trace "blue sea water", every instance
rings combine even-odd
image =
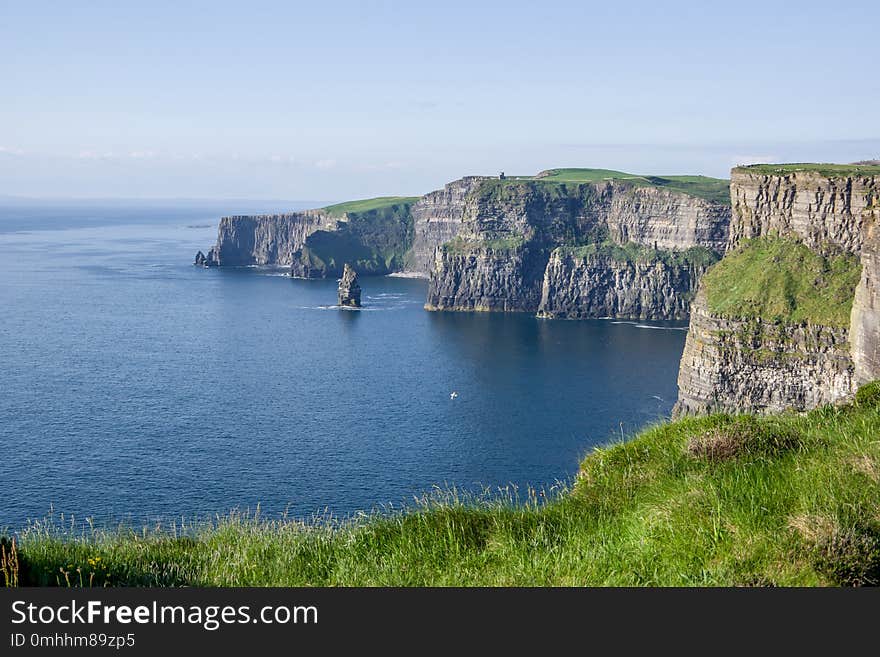
[[[59,204],[0,207],[0,483],[0,527],[16,528],[51,511],[107,522],[206,517],[260,505],[263,516],[351,513],[409,501],[436,486],[546,488],[575,475],[580,458],[591,449],[667,416],[675,399],[677,367],[685,336],[683,323],[539,320],[528,314],[431,313],[423,310],[426,281],[386,277],[362,278],[365,306],[360,312],[336,309],[336,281],[300,281],[264,268],[206,270],[191,265],[195,251],[212,245],[221,210],[212,206]]]

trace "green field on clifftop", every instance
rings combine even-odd
[[[799,172],[813,172],[826,177],[875,176],[880,175],[880,164],[867,164],[863,165],[853,164],[798,163],[791,163],[787,164],[758,164],[736,167],[736,171],[766,175],[782,175]]]
[[[507,177],[504,182],[508,184],[522,182],[537,182],[547,184],[591,183],[609,180],[629,182],[637,186],[665,188],[714,202],[729,205],[729,181],[703,176],[684,176],[680,175],[664,176],[640,175],[612,170],[583,168],[564,168],[547,170],[535,176],[519,176]]]
[[[880,583],[880,386],[873,384],[861,390],[854,405],[765,418],[719,415],[660,424],[627,441],[595,450],[584,459],[578,480],[563,490],[475,499],[449,492],[433,496],[406,511],[382,512],[346,520],[269,520],[237,514],[202,524],[105,531],[51,521],[36,522],[19,534],[19,583],[43,585],[274,586],[676,585],[681,586],[863,585]]]
[[[332,216],[336,216],[340,217],[347,213],[362,213],[374,210],[382,209],[397,205],[410,205],[419,200],[419,197],[413,197],[391,196],[349,201],[327,206],[322,209]]]
[[[848,327],[855,289],[860,277],[861,269],[858,258],[852,254],[824,255],[816,253],[799,241],[777,238],[757,238],[744,242],[709,270],[702,279],[701,286],[706,293],[709,311],[719,316],[731,318],[753,318],[797,324],[802,322],[837,327]]]

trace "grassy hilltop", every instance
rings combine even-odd
[[[721,415],[687,419],[650,428],[631,441],[596,450],[584,459],[579,477],[570,489],[549,496],[533,495],[519,505],[508,500],[473,501],[450,494],[428,500],[406,512],[371,515],[340,522],[266,521],[236,514],[203,526],[161,530],[78,531],[35,523],[19,535],[20,583],[51,585],[317,585],[862,585],[880,582],[880,382],[861,388],[853,405],[763,418]]]

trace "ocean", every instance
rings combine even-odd
[[[668,416],[675,399],[677,368],[685,337],[686,323],[540,320],[528,314],[438,313],[424,311],[426,280],[362,276],[363,310],[336,309],[336,281],[297,281],[272,268],[204,269],[191,265],[195,252],[213,244],[220,215],[270,207],[123,202],[0,203],[0,478],[4,494],[0,509],[0,528],[16,529],[48,515],[105,523],[144,523],[201,519],[259,507],[262,517],[342,516],[408,504],[437,488],[467,491],[548,491],[571,481],[583,456],[596,446],[621,439]]]

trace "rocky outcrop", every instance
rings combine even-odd
[[[216,266],[216,264],[213,260],[208,258],[200,249],[195,256],[194,265],[199,266],[208,267],[212,266]],[[208,252],[211,253],[211,251]]]
[[[875,170],[829,165],[787,166],[764,165],[734,169],[731,176],[732,217],[728,253],[748,240],[780,237],[797,240],[819,254],[849,253],[860,257],[861,279],[854,291],[849,326],[769,318],[725,317],[711,313],[705,290],[701,289],[691,309],[690,325],[679,373],[679,398],[675,413],[700,413],[712,410],[770,412],[786,409],[805,410],[850,399],[858,385],[880,377],[880,314],[877,219],[880,202],[880,178]],[[797,307],[799,300],[785,298],[784,306]],[[779,266],[768,261],[767,268]],[[824,273],[816,272],[816,282]]]
[[[358,275],[352,267],[347,263],[345,263],[342,277],[339,282],[338,289],[338,305],[345,307],[361,307],[361,290],[358,280]]]
[[[730,209],[724,205],[676,191],[615,180],[567,184],[525,180],[481,179],[464,197],[457,237],[436,251],[431,271],[426,308],[434,310],[494,310],[540,312],[545,316],[585,317],[606,316],[610,307],[618,317],[680,317],[694,288],[693,272],[686,268],[614,263],[610,272],[599,272],[604,263],[594,262],[590,272],[558,258],[551,263],[551,255],[560,246],[599,244],[649,247],[662,258],[696,246],[713,253],[726,243]],[[610,290],[616,286],[630,285],[644,292],[632,293]],[[641,274],[649,274],[649,280],[641,281]]]
[[[679,398],[672,415],[699,414],[716,411],[770,413],[787,409],[807,410],[846,398],[854,392],[854,369],[850,353],[847,329],[805,324],[792,325],[752,319],[724,319],[709,313],[705,295],[701,290],[691,306],[690,323],[678,376]]]
[[[692,257],[663,257],[662,252],[649,251],[641,257],[629,258],[599,253],[579,254],[578,249],[558,248],[552,252],[544,274],[541,298],[538,310],[539,317],[575,319],[605,317],[658,320],[687,318],[692,297],[701,276],[716,259],[711,252],[701,250]]]

